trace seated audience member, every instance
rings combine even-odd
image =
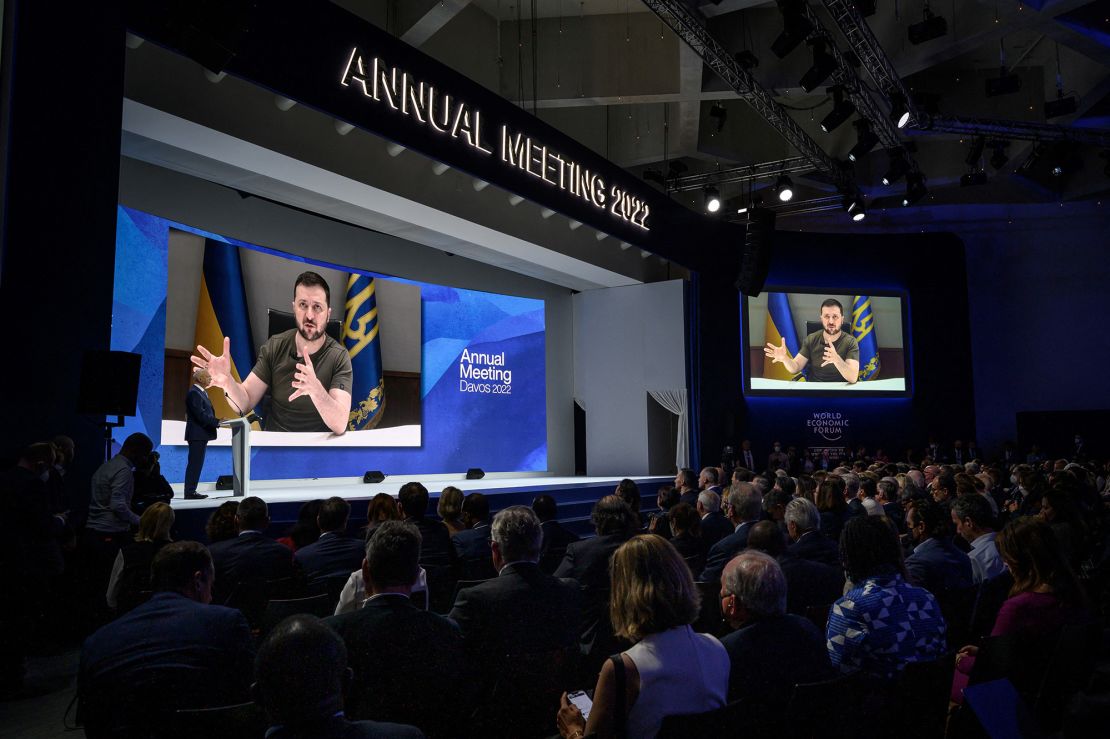
[[[449,533],[452,537],[467,528],[463,518],[463,510],[464,494],[459,488],[452,486],[447,486],[442,491],[437,503],[437,514],[447,528]]]
[[[1035,515],[1040,511],[1042,498],[1047,489],[1047,485],[1043,476],[1038,470],[1028,465],[1019,465],[1016,469],[1016,486],[1005,506],[1006,510],[1017,516],[1028,516]]]
[[[420,532],[422,540],[421,555],[421,565],[425,567],[444,567],[454,564],[454,551],[447,528],[439,522],[427,516],[429,494],[425,486],[418,482],[408,482],[402,486],[399,492],[399,506],[402,518],[416,526]]]
[[[624,478],[619,482],[614,494],[623,500],[629,507],[636,517],[638,530],[644,527],[645,523],[641,520],[640,513],[642,501],[640,491],[637,484],[632,480],[628,478]]]
[[[692,572],[699,572],[704,566],[706,547],[702,538],[701,525],[697,512],[684,503],[680,503],[669,511],[668,516],[671,535],[670,540],[672,544],[690,567]],[[713,493],[707,493],[703,490],[703,495]]]
[[[840,545],[843,566],[852,584],[851,590],[834,603],[826,630],[826,643],[832,665],[844,673],[859,670],[883,682],[888,681],[909,662],[933,660],[946,651],[946,625],[935,597],[925,589],[906,583],[901,549],[897,536],[889,524],[877,517],[862,516],[851,519],[845,526]]]
[[[354,678],[346,703],[347,716],[356,719],[372,718],[419,726],[429,737],[456,736],[465,725],[464,709],[469,705],[467,671],[461,636],[456,626],[442,616],[417,608],[409,598],[419,574],[420,534],[412,524],[398,521],[384,522],[366,543],[362,572],[368,598],[361,609],[324,620],[344,640]]]
[[[910,537],[915,546],[912,553],[905,559],[905,568],[911,581],[937,595],[950,591],[971,587],[973,583],[972,565],[968,556],[953,545],[951,538],[951,515],[948,505],[939,505],[923,499],[906,513],[906,521]]]
[[[715,492],[706,490],[698,494],[697,512],[701,520],[701,538],[705,548],[710,547],[723,538],[734,532],[734,528],[727,518],[721,511],[721,497]]]
[[[1087,623],[1091,617],[1086,597],[1081,584],[1066,560],[1049,525],[1035,518],[1023,517],[1011,521],[997,534],[996,545],[1013,578],[1010,597],[1002,604],[990,636],[1025,633],[1035,636],[1050,635],[1067,625]],[[970,645],[962,648],[957,655],[953,695],[953,701],[962,701],[962,691],[974,667],[978,646]]]
[[[746,547],[750,529],[760,519],[762,512],[762,497],[750,483],[737,483],[732,486],[728,495],[727,513],[734,532],[723,538],[710,548],[706,560],[706,566],[699,579],[706,582],[715,582],[719,580],[725,564],[734,556]]]
[[[887,476],[880,479],[876,485],[876,501],[881,505],[886,516],[900,533],[905,533],[905,514],[900,502],[900,489],[899,482],[895,477]]]
[[[848,507],[844,495],[843,481],[835,475],[830,475],[818,485],[815,502],[820,513],[820,531],[823,536],[832,541],[838,541],[845,522],[849,517]]]
[[[662,485],[657,491],[657,504],[659,511],[651,514],[648,523],[648,533],[652,533],[668,539],[670,535],[667,514],[672,507],[680,502],[680,495],[678,489],[669,485]]]
[[[843,493],[846,503],[849,517],[854,516],[865,515],[862,503],[861,478],[855,473],[850,472],[840,475],[845,487]]]
[[[787,595],[786,608],[789,613],[805,616],[810,608],[822,607],[827,608],[844,593],[844,579],[842,570],[819,562],[792,556],[786,548],[784,539],[778,527],[772,521],[762,521],[753,526],[748,541],[748,549],[762,552],[776,559],[785,578]]]
[[[243,499],[239,504],[235,518],[238,534],[235,538],[213,544],[210,549],[216,572],[216,584],[213,599],[224,604],[240,584],[248,582],[256,583],[281,580],[294,577],[296,572],[292,554],[289,548],[265,537],[263,533],[269,525],[268,507],[262,499],[252,496]]]
[[[954,473],[947,467],[943,467],[938,473],[929,485],[929,492],[936,503],[947,506],[949,505],[951,500],[957,496],[957,488]]]
[[[730,659],[728,701],[747,700],[769,702],[781,708],[788,702],[794,685],[831,679],[833,673],[823,635],[809,619],[787,613],[788,583],[778,563],[770,555],[748,549],[730,561],[723,572],[720,592],[723,616],[735,630],[721,639]]]
[[[224,501],[209,517],[205,526],[205,532],[209,545],[234,538],[237,534],[235,519],[239,503],[235,501]]]
[[[996,533],[993,526],[994,519],[989,503],[980,495],[972,494],[958,497],[952,506],[950,514],[958,535],[970,544],[969,558],[972,566],[972,576],[976,584],[993,578],[1003,573],[1005,566],[995,544]]]
[[[675,480],[675,487],[679,492],[680,497],[678,502],[685,502],[694,507],[696,504],[697,495],[699,491],[699,476],[692,469],[684,468],[677,473]]]
[[[561,562],[565,554],[566,548],[569,544],[580,540],[580,537],[562,525],[557,519],[557,504],[552,496],[544,494],[538,496],[533,500],[532,508],[541,522],[543,534],[543,547],[541,555],[541,570],[552,574]]]
[[[368,538],[371,532],[384,521],[402,519],[396,500],[390,495],[386,493],[378,493],[373,497],[368,505],[367,520],[363,538]]]
[[[131,502],[132,510],[139,515],[151,505],[158,502],[168,503],[173,497],[174,493],[170,484],[162,474],[160,468],[160,453],[152,450],[146,459],[146,463],[140,467],[136,467],[134,471],[134,490]]]
[[[1040,518],[1050,525],[1063,555],[1073,569],[1078,570],[1080,563],[1088,556],[1089,544],[1087,527],[1083,520],[1078,500],[1077,483],[1073,480],[1058,482],[1045,490],[1041,501]]]
[[[784,536],[787,534],[786,526],[784,522],[784,516],[786,507],[792,499],[791,495],[782,490],[776,488],[769,491],[765,494],[763,499],[764,515],[765,520],[773,521],[781,530]]]
[[[349,721],[344,712],[344,695],[352,678],[347,665],[347,650],[339,637],[312,615],[294,615],[282,622],[270,633],[259,648],[254,670],[256,681],[252,689],[256,702],[263,706],[272,726],[266,733],[267,739],[417,739],[425,735],[416,727],[373,721]]]
[[[319,512],[324,502],[321,498],[304,502],[298,512],[298,519],[285,536],[277,538],[276,541],[295,552],[301,548],[317,541],[321,533],[318,524]]]
[[[609,562],[616,549],[633,535],[636,529],[636,520],[633,513],[626,503],[615,495],[604,496],[594,507],[590,516],[597,536],[568,544],[564,559],[555,573],[555,577],[572,578],[583,588],[603,590],[609,587]]]
[[[579,589],[573,581],[544,574],[539,570],[538,561],[542,545],[542,531],[539,520],[529,507],[513,506],[501,511],[494,517],[491,530],[493,563],[498,576],[481,584],[460,590],[449,616],[460,628],[471,664],[482,670],[482,683],[488,687],[507,667],[505,663],[513,655],[542,654],[572,647],[577,637],[581,614]],[[612,495],[603,500],[613,499],[630,516],[627,505]]]
[[[611,580],[611,619],[617,635],[634,643],[634,647],[604,662],[599,675],[588,722],[564,694],[556,720],[562,738],[571,739],[587,735],[605,739],[612,737],[644,738],[655,737],[666,715],[708,711],[725,705],[729,666],[728,652],[713,635],[695,633],[691,627],[699,612],[699,595],[688,568],[672,544],[653,535],[640,535],[623,544],[613,556]],[[618,698],[616,669],[622,671],[627,694]],[[624,706],[624,714],[618,713],[618,706]]]
[[[462,507],[465,529],[452,537],[452,542],[461,578],[470,580],[491,578],[496,575],[492,563],[490,543],[490,509],[488,497],[481,493],[472,493],[466,496]]]
[[[142,592],[151,590],[151,564],[158,551],[171,541],[170,532],[175,519],[173,510],[167,503],[154,503],[146,509],[140,518],[139,528],[133,543],[121,549],[114,564],[106,595],[107,605],[120,613],[128,611],[140,602]]]
[[[246,620],[238,610],[210,605],[214,570],[208,550],[197,542],[184,541],[165,545],[154,558],[150,572],[154,597],[92,634],[83,645],[78,676],[79,711],[89,736],[104,736],[124,726],[147,731],[167,719],[175,709],[222,706],[247,700],[252,660],[251,637]]]
[[[820,530],[821,514],[815,504],[803,498],[790,501],[784,513],[788,536],[792,543],[787,547],[791,557],[817,562],[836,568],[840,567],[839,547],[837,543],[824,536]]]
[[[698,482],[698,486],[699,490],[707,490],[721,494],[721,488],[719,483],[720,479],[720,471],[715,467],[704,467],[699,475]]]
[[[317,524],[321,533],[317,541],[297,549],[293,558],[300,567],[309,583],[336,577],[346,577],[361,566],[364,550],[364,541],[346,536],[351,506],[341,497],[332,497],[323,502],[317,517]]]

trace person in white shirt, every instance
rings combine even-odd
[[[995,542],[996,533],[992,526],[994,520],[990,505],[983,496],[976,494],[968,494],[957,497],[951,508],[951,516],[958,534],[972,546],[968,555],[971,561],[974,583],[980,583],[1001,574],[1005,568]]]

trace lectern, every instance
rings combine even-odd
[[[220,426],[230,428],[232,432],[233,493],[233,497],[243,497],[249,494],[248,490],[250,479],[250,443],[249,438],[251,421],[249,416],[224,420],[220,422]]]

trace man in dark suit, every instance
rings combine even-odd
[[[771,521],[760,521],[752,527],[748,540],[748,550],[760,551],[774,558],[779,565],[785,578],[787,599],[786,611],[804,617],[811,607],[829,607],[843,595],[844,580],[843,569],[818,562],[790,555],[787,551],[781,530]]]
[[[719,477],[721,472],[715,467],[706,467],[702,469],[698,479],[698,486],[700,491],[710,490],[720,495],[721,489]]]
[[[579,536],[562,525],[557,519],[557,503],[551,495],[542,494],[533,499],[532,508],[541,522],[543,533],[543,548],[540,562],[542,570],[552,574],[561,563],[568,545],[581,540]]]
[[[326,619],[325,623],[338,633],[346,645],[354,678],[347,700],[347,715],[354,719],[373,718],[418,726],[430,737],[456,737],[464,723],[472,692],[462,638],[457,627],[444,617],[418,608],[408,599],[419,572],[420,535],[416,527],[406,522],[386,521],[376,529],[366,545],[362,571],[368,599],[360,610]]]
[[[786,613],[787,583],[779,566],[771,556],[749,549],[730,561],[724,569],[721,582],[722,611],[725,617],[736,630],[721,639],[731,660],[728,701],[757,699],[758,703],[773,703],[772,709],[784,709],[795,684],[822,681],[834,676],[823,635],[809,619]]]
[[[269,634],[259,649],[255,665],[256,682],[252,689],[255,699],[265,710],[272,726],[265,734],[268,739],[419,739],[425,735],[417,727],[374,721],[349,721],[344,714],[344,696],[351,681],[351,671],[347,665],[347,650],[339,636],[312,615],[296,615],[285,620]]]
[[[717,493],[710,491],[703,491],[698,495],[697,512],[701,519],[701,537],[704,545],[707,549],[734,531],[734,527],[725,515],[720,511],[721,499]]]
[[[675,488],[679,491],[680,497],[679,502],[684,502],[691,506],[691,508],[696,508],[697,497],[699,490],[699,479],[697,474],[692,469],[684,468],[677,473],[675,480]]]
[[[580,597],[577,585],[573,581],[545,574],[539,570],[538,561],[542,545],[542,531],[539,520],[529,507],[513,506],[500,511],[494,518],[492,526],[492,557],[498,576],[484,583],[460,591],[449,617],[460,627],[471,663],[482,669],[481,682],[488,688],[508,667],[505,661],[516,655],[551,653],[574,646],[580,615]]]
[[[427,516],[429,501],[428,491],[424,485],[416,481],[403,484],[398,495],[400,508],[403,519],[415,525],[421,534],[422,542],[420,564],[425,567],[445,567],[454,564],[454,550],[448,530],[444,524]]]
[[[342,497],[333,497],[326,500],[320,508],[317,518],[317,523],[321,533],[317,541],[303,547],[295,552],[294,559],[302,570],[309,584],[315,581],[338,577],[345,578],[361,567],[364,554],[364,542],[345,536],[351,507]]]
[[[762,498],[751,483],[734,483],[728,495],[727,510],[729,521],[733,527],[733,532],[720,540],[710,549],[706,559],[706,565],[699,579],[706,582],[719,581],[725,564],[747,546],[747,541],[751,527],[760,519],[762,512]]]
[[[784,515],[788,536],[793,543],[789,545],[787,551],[792,557],[821,563],[834,568],[841,568],[838,544],[820,533],[820,513],[815,504],[804,498],[798,498],[791,501],[786,507]]]
[[[912,583],[924,588],[940,598],[946,591],[967,589],[973,585],[973,569],[968,555],[956,548],[951,539],[952,522],[949,507],[921,499],[906,515],[906,523],[912,540],[916,545],[905,561],[906,570]]]
[[[193,383],[186,394],[186,414],[185,439],[188,445],[188,458],[184,482],[184,498],[189,499],[206,499],[208,495],[196,493],[208,442],[217,438],[218,421],[206,389],[212,380],[207,370],[196,367],[192,375]]]
[[[264,532],[270,522],[266,503],[258,497],[250,496],[240,502],[235,518],[238,537],[212,544],[210,549],[215,566],[216,578],[214,600],[224,604],[241,583],[261,583],[294,577],[297,572],[290,549],[264,536]]]
[[[451,537],[460,577],[468,580],[487,579],[497,575],[493,568],[490,541],[490,510],[488,498],[483,493],[472,493],[464,499],[462,508],[463,522],[467,528]]]
[[[896,527],[900,534],[906,533],[904,510],[899,500],[899,485],[897,479],[893,477],[882,477],[876,485],[876,499],[881,505],[886,516]]]
[[[105,732],[121,726],[154,728],[177,709],[221,706],[247,700],[253,655],[249,626],[238,610],[210,605],[214,570],[208,550],[197,542],[185,541],[168,544],[157,553],[151,566],[153,598],[95,632],[83,645],[78,677],[79,710],[87,730]]]

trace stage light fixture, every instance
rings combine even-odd
[[[717,213],[721,207],[721,202],[719,190],[713,186],[707,186],[704,190],[704,203],[706,211],[710,213]]]
[[[855,111],[855,105],[844,97],[844,89],[838,85],[830,88],[833,99],[833,108],[821,121],[820,126],[823,132],[829,133],[844,123]]]
[[[854,124],[858,131],[856,144],[848,153],[849,160],[853,162],[857,162],[874,148],[879,142],[878,136],[872,131],[869,122],[865,120],[857,120]]]
[[[903,207],[907,207],[914,204],[923,198],[927,193],[927,189],[925,185],[925,177],[921,172],[915,171],[907,174],[906,178],[907,184],[906,193],[903,198],[902,203]]]
[[[910,114],[906,98],[903,94],[897,91],[892,91],[889,95],[891,106],[890,119],[900,129],[905,127],[909,120]]]
[[[1015,74],[1007,74],[1004,67],[1000,71],[1000,76],[996,78],[988,78],[985,82],[985,93],[987,97],[994,97],[1009,94],[1013,94],[1019,92],[1022,87],[1022,78]]]
[[[984,137],[980,136],[973,141],[964,162],[970,167],[977,167],[978,164],[983,154],[986,142]]]
[[[993,153],[989,161],[991,165],[994,169],[998,170],[1005,166],[1009,160],[1006,150],[1010,142],[1002,141],[995,141],[992,145]]]
[[[734,55],[735,61],[744,69],[749,71],[759,66],[759,60],[751,50],[742,50]]]
[[[717,132],[720,133],[723,129],[727,120],[728,110],[719,102],[714,102],[709,112],[710,117],[717,119]]]
[[[813,64],[801,78],[800,85],[806,93],[810,93],[824,82],[837,68],[837,61],[828,51],[828,39],[818,37],[807,42],[812,46]]]
[[[986,173],[982,171],[974,171],[962,175],[960,181],[961,187],[966,187],[986,184],[988,180]]]
[[[842,206],[851,217],[853,221],[858,222],[863,220],[866,216],[866,211],[862,194],[858,194],[853,197],[845,196]]]
[[[887,172],[883,176],[881,181],[884,186],[888,186],[893,184],[903,177],[910,169],[905,150],[901,147],[895,147],[887,151],[889,164]]]
[[[1077,101],[1074,95],[1066,97],[1060,95],[1054,100],[1048,101],[1044,103],[1044,112],[1046,120],[1075,113],[1077,110]]]
[[[852,218],[853,222],[862,222],[866,217],[866,210],[861,198],[859,200],[858,205],[853,209]]]
[[[912,44],[916,45],[947,35],[947,21],[942,17],[932,12],[928,2],[926,1],[923,12],[924,18],[921,22],[910,25],[907,29],[908,39]]]
[[[784,29],[772,44],[771,50],[780,59],[785,58],[805,40],[813,30],[813,25],[804,13],[804,6],[805,0],[778,0],[779,9],[783,16],[784,24]]]
[[[787,174],[783,174],[778,177],[775,188],[779,201],[785,203],[791,201],[794,195],[793,188],[793,184],[791,179]]]

